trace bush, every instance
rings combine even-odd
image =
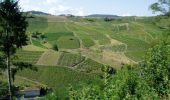
[[[53,46],[53,50],[58,51],[59,51],[58,46],[59,45],[55,44]]]

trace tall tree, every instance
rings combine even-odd
[[[153,11],[154,12],[159,12],[164,14],[170,16],[170,0],[158,0],[158,2],[152,4],[150,7]]]
[[[1,0],[0,3],[0,25],[2,28],[2,32],[0,34],[0,45],[1,49],[4,53],[6,58],[6,63],[8,78],[9,90],[10,100],[12,99],[12,90],[11,67],[11,55],[15,54],[15,52],[17,48],[21,48],[24,45],[26,45],[27,37],[26,33],[25,35],[26,29],[28,24],[26,20],[26,17],[23,16],[22,12],[20,12],[20,7],[18,5],[18,0]]]

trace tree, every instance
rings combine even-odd
[[[152,9],[154,13],[157,12],[163,13],[164,14],[170,16],[170,0],[158,0],[158,2],[154,3],[150,6],[150,9]]]
[[[2,33],[0,35],[0,45],[1,49],[4,53],[6,58],[6,65],[7,69],[9,90],[10,100],[12,99],[12,89],[11,66],[11,55],[15,54],[16,49],[18,48],[22,48],[23,45],[26,45],[27,37],[26,33],[25,35],[26,29],[28,24],[26,20],[26,17],[23,16],[22,12],[20,12],[20,7],[18,5],[18,0],[2,0],[4,1],[0,1],[0,25],[2,28]]]
[[[168,44],[164,42],[160,45],[158,45],[149,50],[149,51],[145,60],[142,64],[141,62],[141,72],[144,80],[146,81],[150,88],[153,88],[156,92],[159,95],[160,99],[165,99],[167,97],[170,92],[170,61],[170,48]]]

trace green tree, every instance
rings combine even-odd
[[[11,74],[11,55],[15,54],[16,48],[20,48],[24,45],[26,45],[27,37],[27,35],[25,34],[27,26],[28,25],[26,21],[26,17],[23,16],[22,12],[20,12],[20,7],[18,5],[18,0],[3,0],[1,1],[0,2],[0,25],[2,28],[2,33],[0,35],[0,45],[1,49],[4,53],[6,58],[6,63],[8,75],[8,80],[9,88],[10,100],[12,99],[12,81]]]
[[[158,2],[154,3],[150,6],[150,9],[153,10],[154,14],[156,12],[159,12],[169,16],[170,14],[170,0],[158,0]]]
[[[151,88],[152,88],[156,91],[160,98],[161,99],[166,99],[166,98],[170,92],[170,61],[170,46],[166,43],[164,42],[160,45],[158,45],[149,50],[149,51],[144,62],[141,65],[141,72],[143,76],[143,78],[147,83],[150,87]]]

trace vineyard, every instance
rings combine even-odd
[[[87,60],[86,60],[82,63],[77,66],[77,69],[82,72],[91,73],[101,73],[101,69],[105,66],[104,65],[93,60],[88,58]]]
[[[12,61],[15,62],[21,62],[33,64],[36,64],[39,59],[43,53],[44,52],[36,51],[18,51],[14,56]]]
[[[23,47],[23,50],[18,51],[14,57],[13,62],[25,62],[33,64],[34,66],[38,68],[37,72],[27,69],[18,72],[17,75],[28,80],[36,81],[36,82],[47,85],[53,89],[57,89],[56,91],[58,95],[62,97],[66,97],[67,93],[66,92],[70,84],[76,88],[81,83],[85,84],[91,82],[97,83],[97,84],[101,83],[99,78],[102,73],[103,66],[109,66],[119,70],[123,64],[135,64],[142,60],[147,50],[163,38],[162,31],[160,28],[155,26],[151,23],[149,23],[147,18],[143,18],[136,20],[132,18],[121,17],[112,21],[107,22],[102,18],[93,18],[89,17],[85,18],[77,17],[51,16],[32,15],[36,18],[34,19],[28,19],[29,25],[27,32],[31,37],[35,33],[41,33],[45,39],[30,38],[29,45]],[[32,85],[34,83],[25,83],[25,81],[20,78],[17,78],[15,84],[21,83],[26,86]]]
[[[66,91],[69,87],[71,85],[77,88],[79,87],[81,83],[88,83],[90,82],[96,84],[101,83],[101,82],[98,76],[94,74],[88,74],[72,70],[73,69],[63,67],[59,67],[49,66],[50,67],[37,66],[38,70],[37,72],[35,71],[29,70],[31,69],[26,69],[22,71],[19,71],[17,75],[20,76],[24,77],[28,79],[30,79],[34,81],[40,82],[47,85],[53,89],[56,90],[57,93],[60,98],[64,98],[67,94],[68,95]],[[23,83],[22,85],[24,85]],[[26,85],[28,85],[27,83]]]
[[[74,67],[85,60],[85,57],[84,57],[79,54],[74,54],[63,52],[65,53],[62,53],[58,61],[58,65],[61,66]]]
[[[125,52],[126,50],[126,46],[124,45],[114,45],[112,46],[103,46],[99,49],[103,50],[115,52]]]

